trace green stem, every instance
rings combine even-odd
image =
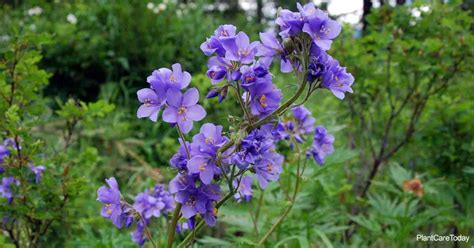
[[[299,190],[300,182],[300,174],[301,156],[301,152],[298,145],[296,145],[296,146],[298,150],[298,164],[296,177],[295,187],[292,198],[290,202],[290,206],[288,206],[279,218],[265,234],[259,242],[258,245],[263,245],[264,243],[276,229],[283,221],[287,216],[290,212],[295,203],[297,194]]]
[[[178,220],[180,219],[180,212],[182,207],[182,203],[177,203],[174,211],[172,219],[169,224],[168,229],[167,248],[172,248],[175,233]],[[178,134],[182,141],[185,148],[188,159],[190,159],[190,153],[189,149],[186,144],[186,140],[179,126],[179,124],[176,124]]]
[[[186,154],[188,159],[190,159],[191,155],[190,157],[190,152],[188,147],[186,143],[186,139],[185,139],[184,135],[181,130],[178,123],[176,125],[178,134],[185,148]]]
[[[259,216],[260,214],[260,210],[263,203],[264,195],[265,192],[263,188],[261,191],[261,192],[258,203],[258,208],[257,206],[256,214],[255,218],[257,223],[258,223]]]
[[[251,116],[248,111],[247,107],[242,100],[242,95],[241,93],[239,84],[237,83],[236,91],[238,100],[243,112],[244,112],[244,116],[246,117],[248,122],[251,123]]]
[[[175,209],[173,213],[173,217],[169,224],[168,229],[167,245],[165,246],[168,248],[172,248],[174,239],[174,235],[176,230],[176,226],[179,219],[179,217],[182,205],[181,203],[177,203]]]

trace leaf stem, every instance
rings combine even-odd
[[[278,219],[272,226],[265,234],[259,242],[258,245],[263,245],[264,243],[269,237],[283,221],[290,212],[293,207],[296,200],[296,197],[299,190],[300,182],[300,174],[301,160],[302,154],[298,144],[296,144],[296,146],[298,150],[298,163],[296,177],[295,188],[293,194],[293,195],[290,201],[290,205],[289,205]]]

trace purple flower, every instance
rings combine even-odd
[[[10,155],[10,151],[6,146],[0,145],[0,163],[1,165],[4,161],[4,158],[9,156]]]
[[[272,79],[271,75],[268,72],[268,68],[269,67],[264,64],[258,62],[251,66],[245,66],[247,65],[242,66],[240,70],[242,75],[241,78],[241,84],[240,84],[244,89],[248,90],[255,85],[266,83],[271,83]]]
[[[199,177],[201,181],[205,184],[210,184],[215,174],[220,174],[220,170],[215,163],[214,159],[210,156],[208,155],[198,155],[191,157],[191,158],[188,162],[187,167],[188,165],[188,171],[192,174],[199,174]]]
[[[238,187],[237,193],[233,196],[239,203],[243,199],[248,202],[252,199],[253,192],[252,185],[253,180],[251,176],[246,176],[241,179],[241,180],[239,185],[237,180],[233,180],[233,186],[235,187],[239,186]]]
[[[32,164],[30,164],[28,165],[31,170],[35,175],[35,182],[38,183],[42,180],[41,179],[42,175],[45,170],[45,167],[43,166],[35,166]]]
[[[180,147],[178,151],[170,160],[170,165],[175,168],[179,170],[185,170],[187,167],[188,156],[186,150],[186,149],[181,140],[179,140],[180,144]],[[190,151],[191,148],[189,142],[186,142],[186,145]]]
[[[156,185],[152,191],[148,190],[138,194],[135,199],[135,203],[133,204],[133,208],[141,214],[145,219],[149,219],[152,217],[160,217],[162,213],[167,213],[171,211],[174,207],[174,203],[173,199],[169,194],[169,193],[165,191],[162,185]]]
[[[221,125],[215,125],[211,123],[205,123],[201,128],[199,133],[194,136],[192,145],[193,149],[192,155],[198,154],[199,155],[203,153],[208,153],[206,154],[214,155],[218,148],[225,144],[229,140],[224,136],[222,136],[222,132],[223,128]]]
[[[170,123],[177,123],[183,133],[188,133],[192,129],[193,125],[193,121],[200,121],[206,116],[206,112],[202,106],[197,104],[199,97],[199,93],[196,88],[192,88],[185,91],[184,95],[178,91],[168,91],[168,101],[169,106],[164,110],[163,115],[163,121]]]
[[[177,193],[176,197],[176,201],[181,203],[182,207],[181,211],[184,217],[188,219],[194,216],[199,213],[199,214],[203,214],[206,213],[207,208],[206,210],[207,204],[209,199],[198,190],[191,190],[187,191],[181,191]]]
[[[194,177],[185,174],[179,173],[170,181],[169,186],[169,191],[172,195],[173,194],[183,191],[191,190],[195,189],[194,182]]]
[[[254,164],[258,162],[262,157],[262,155],[266,153],[275,149],[272,133],[273,124],[266,124],[257,129],[253,130],[242,140],[241,144],[240,151],[232,155],[232,161],[241,169],[246,169],[250,164]]]
[[[258,48],[257,56],[261,56],[263,57],[270,58],[270,63],[272,57],[277,57],[281,59],[280,68],[281,72],[286,73],[293,71],[293,65],[289,59],[289,55],[282,45],[272,33],[268,32],[260,33],[261,43]]]
[[[299,11],[299,12],[302,17],[304,21],[308,21],[310,19],[318,18],[325,19],[323,18],[328,18],[327,14],[323,11],[319,9],[316,8],[314,4],[314,3],[309,2],[311,3],[308,3],[303,6],[299,3],[297,3],[297,7]]]
[[[295,117],[296,121],[296,128],[294,131],[294,136],[297,142],[303,143],[304,139],[304,135],[306,135],[312,132],[314,128],[315,120],[311,115],[311,112],[303,106],[299,106],[292,109],[293,116]]]
[[[228,60],[227,59],[222,57],[215,56],[210,58],[209,59],[207,64],[208,70],[206,74],[211,80],[211,84],[216,84],[223,80],[225,77],[227,81],[231,81],[240,79],[241,74],[237,67]],[[222,75],[224,71],[225,73],[226,74]]]
[[[141,248],[144,244],[148,239],[146,235],[145,234],[145,229],[147,224],[142,221],[144,220],[139,220],[137,223],[136,229],[131,233],[131,237],[133,241],[139,245]]]
[[[338,36],[341,31],[341,25],[336,21],[329,18],[326,13],[320,10],[316,10],[316,12],[308,18],[307,22],[303,25],[303,32],[307,33],[313,40],[313,42],[323,50],[325,51],[330,49],[333,40]]]
[[[220,199],[220,189],[219,185],[215,184],[210,184],[208,185],[204,185],[200,186],[199,191],[200,189],[201,194],[205,195],[209,200],[216,201]]]
[[[9,204],[12,202],[13,198],[13,193],[11,190],[11,185],[13,184],[18,186],[20,183],[18,180],[13,177],[3,177],[2,180],[2,182],[0,186],[0,192],[2,195],[2,197],[7,199]]]
[[[217,209],[215,206],[215,202],[212,202],[208,201],[206,207],[206,211],[203,216],[205,221],[207,225],[211,226],[215,226],[216,222],[217,213]]]
[[[105,204],[101,211],[101,215],[106,218],[111,219],[114,225],[120,228],[127,226],[131,224],[130,219],[129,211],[128,207],[121,203],[121,194],[116,179],[113,177],[105,180],[110,187],[102,186],[97,191],[98,196],[97,200]]]
[[[182,233],[186,230],[190,230],[194,229],[195,225],[195,218],[193,217],[190,218],[185,221],[187,222],[178,223],[176,231],[178,233]]]
[[[226,24],[218,27],[214,32],[215,37],[219,38],[220,39],[227,38],[235,36],[237,30],[235,26],[230,24]]]
[[[351,74],[346,72],[346,68],[340,66],[336,60],[332,59],[329,64],[329,68],[325,74],[323,75],[322,86],[330,90],[336,97],[343,100],[345,96],[345,92],[353,93],[351,86],[354,82],[354,78]]]
[[[183,72],[180,63],[172,64],[172,70],[165,68],[161,68],[157,70],[153,71],[152,75],[147,78],[147,81],[155,91],[158,95],[158,99],[162,99],[167,97],[167,92],[170,90],[174,91],[178,91],[187,87],[191,80],[191,75],[185,71]]]
[[[331,135],[327,133],[326,129],[322,126],[318,126],[315,131],[314,140],[312,145],[310,149],[308,150],[307,155],[309,156],[313,156],[313,157],[318,164],[322,165],[324,164],[324,160],[327,155],[332,154],[334,150],[333,146],[334,140],[334,136]]]
[[[209,38],[207,38],[205,42],[201,44],[200,49],[206,54],[204,55],[210,56],[214,53],[221,57],[225,56],[225,49],[222,47],[221,40],[227,38],[235,36],[236,32],[236,27],[232,25],[220,25],[215,31],[213,36]]]
[[[143,104],[138,108],[137,113],[137,117],[140,118],[149,117],[152,121],[156,122],[160,111],[166,100],[166,98],[161,95],[156,94],[155,90],[149,88],[145,88],[138,91],[137,94],[138,100]]]
[[[215,66],[210,67],[206,74],[211,80],[212,83],[215,84],[224,79],[227,74],[226,68],[225,68],[221,66],[213,65]]]
[[[314,130],[315,119],[311,116],[311,112],[303,106],[299,106],[292,109],[293,117],[292,119],[282,122],[278,123],[277,127],[273,130],[274,138],[278,140],[288,139],[292,137],[299,143],[304,143],[304,136],[310,133]]]
[[[235,37],[227,38],[222,40],[222,46],[226,49],[226,53],[225,58],[234,61],[240,62],[244,64],[248,64],[253,62],[255,55],[257,51],[257,47],[259,43],[257,41],[250,43],[249,38],[244,32],[239,32]]]
[[[135,199],[135,203],[133,204],[133,208],[139,212],[141,213],[144,218],[149,219],[152,217],[159,217],[161,214],[162,210],[164,210],[165,206],[165,204],[150,194],[149,190],[146,190],[146,191],[138,194]]]
[[[263,154],[261,159],[256,162],[253,167],[255,171],[260,188],[266,188],[269,181],[277,181],[282,170],[283,156],[279,154],[272,152],[268,152]]]
[[[310,54],[310,62],[308,68],[307,80],[311,83],[312,83],[316,80],[325,75],[327,71],[330,66],[330,62],[334,60],[332,57],[313,43],[311,47]]]
[[[277,109],[280,103],[281,99],[281,92],[276,86],[271,83],[260,83],[251,89],[250,93],[251,97],[250,107],[252,115],[257,115],[261,117],[265,116],[269,114],[273,111]]]
[[[225,49],[223,48],[221,43],[219,39],[215,37],[209,37],[211,38],[207,38],[205,42],[203,42],[200,46],[200,48],[206,56],[210,56],[214,53],[215,53],[219,56],[225,56]]]
[[[17,144],[13,138],[8,138],[4,140],[3,145],[3,146],[8,147],[12,147],[16,149],[17,148]],[[19,146],[20,151],[21,150],[21,146]]]
[[[298,35],[301,31],[303,27],[303,22],[300,13],[296,13],[286,9],[282,9],[284,10],[281,10],[279,15],[276,20],[276,24],[280,26],[280,28],[281,32],[279,33],[282,38],[286,38],[292,36]]]
[[[1,165],[4,163],[4,159],[9,156],[10,156],[11,152],[9,148],[10,147],[11,147],[17,150],[17,145],[13,138],[8,138],[4,140],[3,144],[0,144],[0,173],[4,173],[4,169]],[[21,147],[18,147],[18,149],[20,149],[21,151]]]

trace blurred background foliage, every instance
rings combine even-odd
[[[290,215],[267,242],[267,247],[401,247],[422,246],[414,241],[417,233],[460,234],[474,236],[474,130],[473,61],[474,49],[472,1],[377,1],[377,8],[370,0],[364,0],[363,20],[357,25],[347,25],[330,52],[355,76],[354,93],[341,103],[327,91],[319,91],[305,106],[311,109],[319,124],[327,126],[336,136],[336,151],[322,168],[311,163],[305,171],[303,185]],[[198,47],[220,24],[232,23],[256,40],[261,30],[272,30],[276,9],[267,10],[269,5],[295,9],[295,1],[275,0],[246,1],[257,6],[252,10],[244,10],[238,1],[104,1],[34,1],[5,1],[1,4],[0,49],[4,60],[9,46],[19,37],[28,34],[33,44],[44,37],[50,41],[34,49],[43,56],[38,66],[49,74],[49,83],[41,92],[42,97],[37,106],[51,114],[35,127],[33,137],[43,139],[47,147],[53,148],[59,133],[57,126],[78,119],[77,132],[68,137],[75,142],[67,156],[75,160],[76,172],[83,177],[78,195],[66,209],[67,228],[57,221],[41,241],[45,244],[72,247],[132,247],[128,231],[120,231],[99,215],[100,207],[96,200],[96,190],[106,177],[117,177],[125,197],[129,198],[156,183],[167,183],[173,174],[167,163],[178,147],[177,135],[163,122],[154,123],[136,118],[136,91],[146,85],[146,78],[154,69],[178,62],[193,75],[192,83],[204,96],[210,88],[210,81],[205,75],[207,58]],[[256,189],[252,203],[233,203],[220,210],[219,226],[208,230],[196,238],[196,246],[234,247],[254,245],[259,235],[269,228],[288,203],[283,193],[291,189],[295,166],[288,164],[279,184],[272,184],[264,192]],[[201,99],[209,115],[205,121],[227,125],[232,114],[239,114],[236,102]],[[293,90],[291,78],[274,70],[275,80],[284,92]],[[162,222],[153,231],[157,239],[165,239],[159,234]],[[7,236],[1,236],[0,246],[11,244]],[[249,211],[256,213],[257,223],[249,216]],[[329,1],[324,1],[320,6],[325,9]]]

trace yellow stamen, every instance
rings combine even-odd
[[[205,139],[205,144],[209,144],[214,142],[214,141],[213,137],[209,137]]]
[[[105,205],[106,211],[106,212],[109,216],[110,215],[112,214],[111,204],[107,204]]]
[[[264,95],[262,95],[259,100],[260,105],[263,107],[267,107],[268,105],[266,101],[266,96]]]
[[[186,107],[182,106],[183,107],[180,107],[178,111],[178,115],[180,115],[186,112],[187,112],[187,111]]]
[[[172,74],[169,79],[171,82],[175,83],[176,81],[176,77]]]

